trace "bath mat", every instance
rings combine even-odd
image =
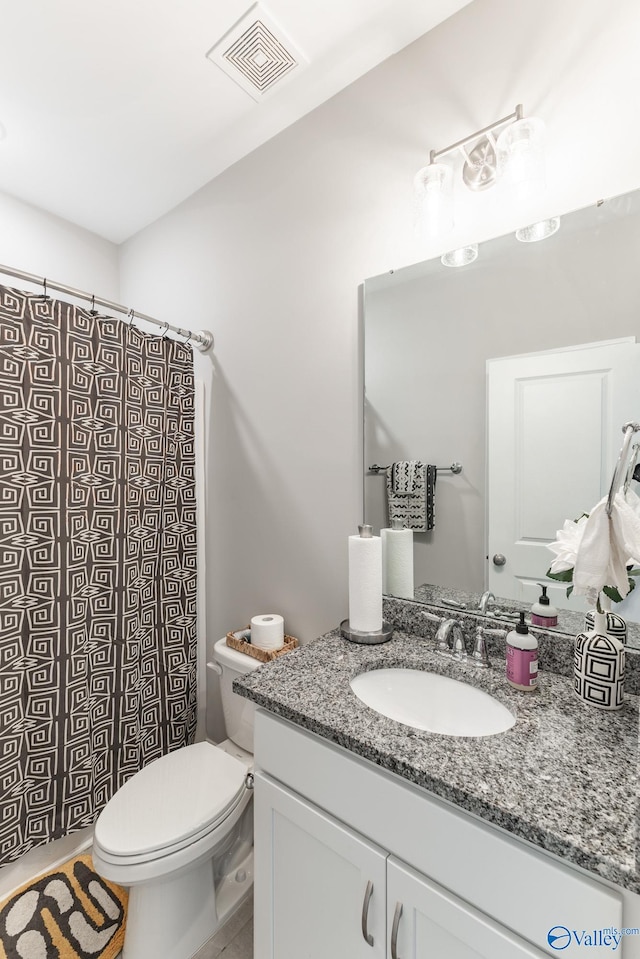
[[[0,905],[0,959],[114,959],[122,949],[128,896],[124,889],[101,878],[94,870],[90,853],[73,858],[58,868],[38,877],[15,892]]]

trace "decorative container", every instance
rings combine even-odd
[[[596,612],[594,616],[594,629],[578,634],[575,640],[574,671],[575,692],[585,703],[605,710],[618,710],[623,706],[624,695],[625,649],[621,640],[607,632],[606,614]]]
[[[610,611],[605,611],[606,625],[606,633],[619,639],[622,643],[626,645],[627,637],[627,625],[625,620],[617,613]],[[592,610],[586,613],[585,620],[585,632],[591,632],[594,628],[596,610]]]
[[[251,645],[250,640],[250,626],[244,629],[226,633],[226,641],[227,645],[251,657],[264,663],[270,662],[282,655],[294,649],[298,646],[298,640],[285,634],[283,647],[273,650],[265,650]]]

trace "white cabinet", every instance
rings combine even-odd
[[[436,959],[543,959],[543,953],[364,838],[307,801],[259,773],[255,776],[255,959]]]
[[[544,953],[508,931],[502,926],[399,861],[390,856],[387,862],[387,918],[391,959],[467,959],[542,959]]]
[[[261,775],[256,773],[254,814],[255,832],[255,959],[382,959],[385,955],[385,910],[386,852]]]
[[[259,708],[256,715],[255,740],[256,783],[255,828],[255,959],[469,959],[555,956],[560,950],[566,959],[611,957],[611,948],[605,945],[586,948],[576,940],[565,946],[548,936],[555,929],[575,930],[581,939],[598,929],[640,926],[640,897],[627,891],[623,891],[441,800],[424,790]],[[640,959],[640,935],[624,937],[615,953],[617,959]],[[363,937],[362,916],[368,881],[374,885],[364,924],[373,946]],[[402,906],[393,953],[392,937],[397,902]]]

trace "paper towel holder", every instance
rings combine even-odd
[[[340,632],[342,637],[351,642],[361,644],[379,644],[387,642],[392,638],[394,627],[387,621],[383,619],[381,629],[377,631],[360,631],[351,628],[347,618],[340,623]]]
[[[341,636],[351,642],[362,644],[378,644],[386,642],[390,640],[393,634],[393,626],[388,622],[383,619],[380,630],[370,631],[363,631],[352,628],[348,619],[344,619],[340,625]],[[359,535],[361,539],[373,539],[372,525],[367,524],[358,525]]]

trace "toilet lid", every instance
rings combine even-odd
[[[135,856],[177,845],[184,845],[189,838],[205,832],[208,827],[221,821],[230,808],[234,807],[243,790],[247,769],[239,760],[205,741],[177,750],[149,764],[124,784],[107,804],[96,822],[95,839],[102,849],[116,856]]]

